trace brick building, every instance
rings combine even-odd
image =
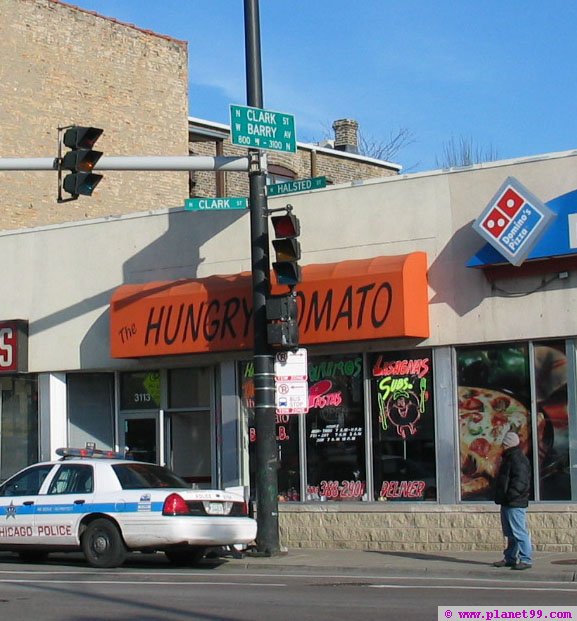
[[[3,60],[0,66],[0,157],[57,157],[57,128],[72,124],[97,126],[105,129],[97,147],[107,155],[186,155],[188,151],[187,130],[188,93],[187,43],[118,22],[55,0],[3,0],[0,4],[0,54]],[[50,172],[0,172],[0,229],[13,229],[172,207],[180,204],[188,194],[188,177],[186,173],[148,172],[145,185],[139,172],[108,172],[92,198],[57,204],[57,174]]]
[[[335,139],[319,144],[297,143],[297,153],[269,152],[267,156],[269,182],[274,183],[295,179],[303,179],[320,176],[326,177],[328,185],[351,182],[367,179],[397,175],[401,167],[396,164],[364,156],[358,153],[358,125],[356,121],[348,119],[342,119],[334,122]],[[190,153],[195,155],[216,156],[239,156],[246,154],[246,149],[230,144],[230,126],[190,117],[189,119]],[[230,173],[192,172],[190,178],[190,196],[248,196],[248,179],[245,173]]]

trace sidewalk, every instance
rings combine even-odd
[[[494,579],[506,578],[508,580],[577,582],[577,553],[560,553],[534,552],[534,567],[524,571],[514,571],[508,568],[496,568],[492,566],[493,562],[500,559],[500,554],[493,552],[440,552],[436,553],[416,552],[399,552],[329,549],[291,549],[286,552],[274,557],[251,556],[250,551],[240,558],[235,558],[231,555],[222,556],[218,562],[231,569],[268,569],[272,571],[296,573],[311,570],[342,574],[349,572],[359,574],[382,576],[459,577],[463,578]],[[206,559],[204,563],[210,563],[211,559]]]

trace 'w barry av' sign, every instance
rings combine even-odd
[[[520,265],[526,258],[555,215],[549,208],[513,177],[508,177],[473,225],[474,230],[484,239],[492,245],[501,255],[514,265]]]

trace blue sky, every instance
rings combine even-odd
[[[481,151],[495,151],[500,160],[577,149],[577,3],[572,0],[434,0],[357,0],[260,0],[264,108],[295,114],[298,141],[310,142],[332,137],[331,122],[341,118],[356,118],[367,141],[386,143],[402,129],[409,130],[413,140],[393,158],[407,173],[434,169],[442,159],[444,144],[464,138]],[[228,124],[230,103],[246,104],[243,0],[79,0],[70,3],[189,43],[189,115]]]

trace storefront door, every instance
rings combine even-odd
[[[118,433],[118,443],[121,449],[126,448],[130,457],[167,466],[194,486],[206,488],[217,483],[214,445],[216,436],[214,409],[214,370],[211,366],[173,369],[161,372],[152,370],[123,373],[120,378],[120,405]]]

